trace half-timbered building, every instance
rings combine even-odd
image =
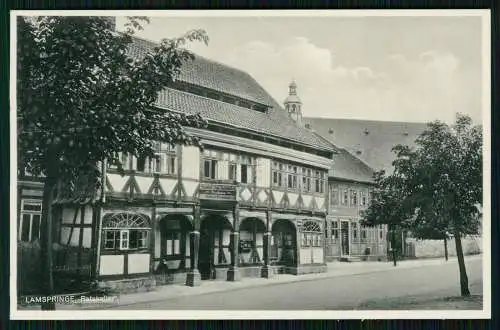
[[[328,191],[327,179],[335,147],[297,122],[298,105],[294,101],[295,85],[290,85],[290,97],[282,107],[248,73],[198,56],[184,65],[177,80],[161,92],[155,105],[155,111],[171,111],[189,114],[200,113],[208,122],[207,129],[185,129],[202,140],[203,150],[193,146],[172,146],[157,140],[157,157],[151,158],[122,154],[121,159],[126,174],[121,175],[116,168],[101,163],[102,186],[91,203],[77,204],[81,199],[65,196],[62,189],[55,200],[54,214],[57,221],[54,231],[55,241],[78,249],[76,264],[79,268],[86,263],[90,265],[90,276],[102,286],[125,288],[184,282],[191,287],[209,279],[235,281],[245,277],[270,277],[279,272],[297,274],[325,271],[324,236]],[[141,59],[155,44],[136,37],[131,48],[130,55]],[[21,205],[32,209],[31,196],[19,196]],[[20,217],[22,224],[33,217],[30,212],[24,211]]]

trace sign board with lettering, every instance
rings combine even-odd
[[[199,196],[200,200],[215,200],[232,201],[236,201],[236,185],[232,184],[220,183],[200,183]]]

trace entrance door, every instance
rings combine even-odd
[[[350,252],[349,249],[349,222],[347,221],[342,221],[341,224],[341,235],[342,255],[344,256],[348,256]]]
[[[213,279],[213,266],[214,268],[213,261],[213,233],[207,228],[203,228],[205,229],[201,231],[200,236],[199,254],[198,265],[199,271],[201,276],[201,280]]]

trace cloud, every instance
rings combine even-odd
[[[411,56],[400,54],[389,54],[381,60],[377,68],[364,65],[354,67],[339,63],[330,49],[319,47],[306,38],[298,37],[286,40],[281,44],[269,43],[258,40],[248,42],[225,53],[218,60],[247,71],[280,103],[286,98],[289,84],[293,77],[298,86],[298,93],[303,103],[303,116],[309,116],[404,121],[428,121],[434,118],[452,122],[457,111],[471,112],[470,107],[478,106],[468,98],[473,97],[468,85],[463,82],[470,78],[460,70],[460,60],[452,53],[430,50]],[[476,118],[481,112],[480,107],[476,113]]]

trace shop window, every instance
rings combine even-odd
[[[181,243],[181,233],[179,232],[167,232],[166,234],[165,232],[165,237],[166,241],[164,254],[167,256],[179,255],[181,253],[180,249]]]
[[[361,242],[366,242],[367,240],[367,231],[366,227],[362,226],[361,225],[360,232],[360,236]]]
[[[357,241],[358,239],[358,228],[357,223],[351,223],[352,235],[352,237],[353,241]]]
[[[217,167],[218,163],[217,160],[213,159],[205,159],[204,162],[204,177],[210,179],[217,179]]]
[[[303,226],[302,233],[302,242],[304,247],[317,247],[321,246],[321,240],[322,232],[321,228],[319,224],[313,221],[306,221]]]
[[[33,241],[39,239],[40,235],[41,220],[42,210],[42,202],[34,200],[21,200],[21,210],[19,228],[19,232],[18,239],[22,241]]]
[[[120,213],[107,216],[103,222],[103,246],[105,250],[117,250],[121,251],[126,250],[134,250],[149,249],[149,237],[150,229],[148,219],[142,214]]]

